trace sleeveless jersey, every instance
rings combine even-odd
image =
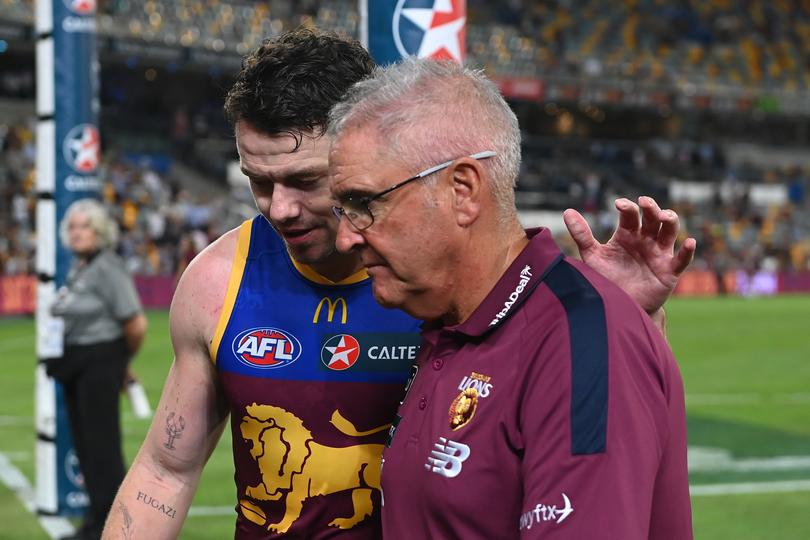
[[[372,297],[371,280],[363,270],[339,283],[333,283],[290,258],[282,240],[263,217],[258,216],[240,226],[237,250],[222,312],[210,351],[230,407],[237,501],[236,539],[309,538],[379,539],[380,535],[380,465],[383,446],[419,347],[418,322],[400,311],[381,308]]]

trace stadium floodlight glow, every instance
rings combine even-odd
[[[420,172],[415,175],[373,195],[358,197],[349,196],[340,198],[342,206],[332,206],[333,213],[340,220],[344,215],[356,230],[367,230],[374,222],[374,216],[370,208],[370,203],[410,183],[423,178],[447,168],[460,157],[431,167]],[[465,156],[476,160],[490,158],[496,156],[496,152],[489,150]]]

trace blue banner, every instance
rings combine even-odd
[[[53,4],[55,167],[54,197],[56,209],[56,224],[60,223],[68,207],[76,200],[89,197],[99,198],[101,185],[98,175],[101,144],[98,126],[99,110],[99,69],[96,38],[96,0],[52,0]],[[56,395],[56,483],[59,515],[78,515],[83,513],[88,503],[83,480],[73,447],[61,389],[57,384]],[[72,253],[58,241],[56,249],[55,284],[57,288],[63,285],[72,260]]]
[[[396,62],[407,56],[429,57],[443,59],[450,59],[463,62],[465,57],[466,0],[361,0],[361,14],[366,15],[361,22],[363,35],[367,36],[367,48],[377,63],[383,65]]]
[[[55,99],[56,171],[55,199],[57,208],[56,223],[60,222],[68,206],[77,199],[89,197],[99,197],[101,184],[97,174],[100,162],[100,138],[98,126],[99,108],[99,72],[96,37],[96,0],[53,0],[54,76]],[[72,259],[70,253],[64,246],[58,245],[57,252],[56,286],[62,286]]]

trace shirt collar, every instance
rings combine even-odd
[[[555,265],[563,258],[563,254],[553,239],[550,231],[544,228],[526,229],[527,236],[530,240],[526,247],[522,250],[500,278],[491,291],[466,321],[460,324],[443,328],[443,331],[463,334],[470,337],[482,336],[500,325],[516,312],[521,304],[529,297],[535,288]]]

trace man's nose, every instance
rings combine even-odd
[[[299,217],[301,213],[301,203],[300,198],[301,194],[298,190],[290,188],[281,184],[276,184],[273,188],[270,202],[269,217],[273,222],[284,222]]]
[[[349,219],[344,216],[340,218],[340,220],[336,240],[336,247],[339,252],[346,253],[356,249],[365,243],[365,239],[361,233],[350,223]]]

